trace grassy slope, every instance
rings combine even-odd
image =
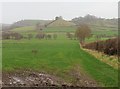
[[[69,32],[73,32],[71,33],[76,32],[74,31],[78,28],[74,26],[71,27],[53,27],[45,28],[43,31],[43,32],[48,33],[55,33],[53,32],[59,33],[57,32],[62,33],[60,32],[64,33]],[[22,27],[13,29],[12,31],[17,32],[18,32],[25,35],[26,34],[37,34],[37,31],[36,31],[34,26],[29,26],[25,27]],[[103,28],[104,27],[99,28],[101,27],[97,28],[95,27],[97,26],[95,26],[91,28],[93,33],[96,34],[103,34],[112,35],[117,34],[117,33],[116,29],[115,31],[110,30],[109,32],[107,28],[104,29],[106,30],[98,30]],[[94,35],[93,37],[91,37],[88,39],[86,39],[86,43],[90,42],[94,42],[96,39]],[[109,38],[103,38],[99,40],[105,40]]]
[[[75,23],[70,22],[62,19],[59,19],[55,20],[46,27],[56,27],[61,26],[59,27],[68,26],[75,26]]]
[[[76,28],[77,27],[73,26],[71,27],[53,27],[45,28],[44,32],[75,32]]]
[[[92,33],[96,35],[104,34],[112,36],[112,35],[117,34],[118,34],[117,26],[116,28],[107,27],[103,27],[91,26]],[[45,27],[44,32],[75,32],[75,31],[77,27],[73,27],[75,26],[71,27],[52,27],[46,28]],[[22,27],[13,29],[12,31],[23,33],[25,34],[26,33],[35,33],[35,27],[33,26],[28,26],[26,27]]]
[[[65,35],[61,34],[57,37],[60,37],[56,40],[39,40],[35,39],[29,40],[13,41],[11,40],[7,41],[3,41],[3,71],[13,71],[16,69],[21,69],[30,68],[34,70],[43,71],[49,72],[61,77],[67,80],[70,80],[70,76],[69,71],[75,66],[73,65],[78,65],[89,75],[100,83],[101,85],[106,86],[117,86],[117,70],[114,69],[108,65],[98,60],[86,52],[81,49],[80,48],[78,42],[74,40],[67,40],[69,39],[65,38]],[[32,49],[34,49],[38,50],[38,54],[35,55],[31,53]]]
[[[35,29],[35,27],[33,26],[28,26],[24,27],[21,27],[13,29],[12,31],[21,32],[25,32],[30,31]]]
[[[105,34],[111,36],[115,34],[118,34],[118,28],[116,27],[108,27],[104,26],[106,27],[96,26],[91,26],[91,27],[93,34],[100,35],[101,34]]]

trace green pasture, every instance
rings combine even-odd
[[[58,34],[58,38],[56,40],[54,39],[47,40],[43,39],[41,40],[33,38],[34,39],[29,40],[25,39],[19,40],[4,40],[2,44],[3,44],[2,49],[2,61],[3,71],[7,72],[11,72],[17,70],[31,69],[34,71],[43,71],[57,76],[62,78],[66,81],[73,81],[74,79],[74,77],[70,74],[73,68],[78,67],[80,67],[81,71],[85,73],[95,80],[96,80],[99,85],[102,86],[109,86],[113,87],[118,86],[118,72],[117,70],[102,62],[97,59],[88,53],[84,51],[80,48],[79,43],[77,40],[71,40],[67,38],[66,39],[65,33],[56,33]],[[32,53],[32,50],[37,50],[37,52],[36,54]],[[67,28],[70,29],[72,28]]]
[[[92,30],[92,34],[97,35],[106,34],[104,35],[111,36],[118,35],[118,31],[117,27],[112,28],[114,27],[102,27],[94,26],[90,26],[91,30]],[[76,26],[72,26],[70,27],[48,27],[43,29],[43,32],[48,33],[64,33],[69,32],[74,33],[76,31],[77,27]],[[12,30],[12,31],[17,32],[24,34],[36,34],[40,31],[36,30],[36,27],[34,26],[28,26],[26,27],[21,27],[13,29]]]

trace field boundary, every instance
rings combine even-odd
[[[111,66],[116,69],[118,69],[119,66],[118,65],[120,64],[118,60],[118,57],[116,56],[109,56],[101,52],[100,52],[93,50],[87,49],[82,47],[80,43],[79,44],[81,49],[82,49],[88,53],[93,56],[97,59]]]

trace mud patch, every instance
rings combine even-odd
[[[67,76],[73,76],[74,78],[74,80],[73,81],[69,83],[64,81],[64,79],[62,79],[53,75],[48,74],[43,72],[39,72],[27,71],[19,71],[12,73],[3,73],[2,78],[2,86],[5,87],[52,87],[50,86],[54,87],[52,86],[57,87],[65,87],[63,86],[72,87],[77,87],[75,86],[82,87],[97,87],[97,83],[85,75],[80,72],[79,69],[76,68],[72,70],[73,71],[69,73],[71,74]]]
[[[47,74],[41,72],[41,73],[36,72],[24,71],[25,72],[20,73],[22,72],[16,73],[4,73],[3,76],[3,82],[2,80],[3,84],[3,87],[31,87],[36,86],[34,87],[39,86],[37,87],[46,86],[58,86],[66,84],[63,80],[57,77]]]

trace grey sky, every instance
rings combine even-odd
[[[99,17],[110,18],[114,18],[118,17],[118,9],[117,2],[4,2],[6,3],[2,3],[2,23],[11,23],[15,22],[19,20],[28,19],[54,19],[55,16],[63,16],[63,18],[69,20],[75,17],[84,16],[87,14],[91,14]]]

